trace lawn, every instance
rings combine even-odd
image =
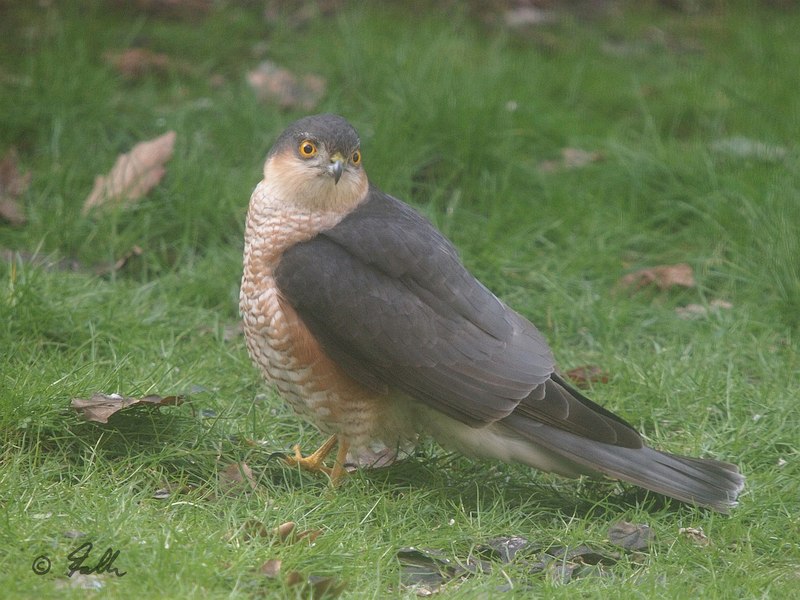
[[[118,597],[231,598],[270,597],[487,597],[718,598],[792,597],[800,581],[800,102],[798,83],[800,12],[789,3],[651,2],[551,3],[543,23],[519,24],[526,12],[507,12],[503,2],[368,3],[0,1],[0,190],[6,203],[0,221],[0,586],[8,598]],[[630,420],[658,449],[736,462],[748,478],[739,506],[728,517],[611,482],[567,480],[514,465],[474,461],[424,443],[410,459],[385,469],[357,471],[339,489],[278,459],[298,441],[309,450],[324,437],[292,414],[252,366],[237,322],[244,214],[270,144],[289,122],[311,112],[339,112],[361,132],[364,165],[373,183],[417,207],[454,241],[468,267],[493,291],[543,330],[563,371],[590,366],[587,395]],[[142,199],[81,211],[97,175],[109,173],[118,155],[171,130],[177,134],[164,177]],[[86,420],[70,404],[97,393],[136,398],[182,396],[182,405],[126,408],[103,424]],[[278,98],[252,86],[252,72],[266,60],[295,76],[300,95]],[[658,281],[625,288],[623,278],[644,268],[689,264],[693,286]],[[613,532],[623,522],[650,529],[650,543],[636,550],[622,548]],[[511,560],[487,548],[499,537],[527,541]],[[99,572],[65,576],[89,550],[83,565]],[[290,521],[296,525],[288,537],[273,530]]]

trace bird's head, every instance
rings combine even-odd
[[[268,154],[264,169],[265,183],[273,189],[273,193],[285,203],[290,203],[315,210],[350,210],[364,198],[368,190],[368,180],[362,165],[360,142],[357,132],[344,118],[331,114],[323,114],[303,118],[290,125],[279,137]]]

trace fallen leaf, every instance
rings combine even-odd
[[[272,578],[276,578],[279,574],[281,569],[282,563],[281,559],[269,559],[262,564],[259,569],[259,572],[267,577]]]
[[[513,561],[517,553],[524,548],[528,548],[530,545],[528,540],[522,537],[516,536],[509,537],[500,537],[491,539],[477,549],[483,555],[492,558],[497,558],[503,563],[509,563]]]
[[[291,536],[294,531],[296,524],[290,521],[291,522],[286,522],[273,529],[273,535],[281,542],[285,542]]]
[[[263,523],[255,519],[251,519],[244,523],[243,530],[245,539],[249,540],[255,538],[272,538],[281,543],[292,544],[305,539],[308,543],[312,543],[324,532],[320,529],[316,529],[296,531],[296,523],[289,521],[271,529],[267,528]]]
[[[561,158],[558,160],[546,160],[539,163],[538,170],[544,173],[549,173],[580,168],[592,163],[601,161],[605,158],[602,153],[593,151],[588,151],[580,149],[567,147],[561,149]]]
[[[260,101],[274,103],[284,109],[301,108],[305,110],[313,110],[324,95],[326,87],[326,80],[321,76],[310,74],[300,77],[271,61],[264,61],[254,69],[247,73],[248,82]]]
[[[331,598],[339,596],[346,587],[346,583],[334,577],[328,576],[324,576],[310,575],[307,579],[304,589],[309,591],[311,599],[326,598]]]
[[[712,313],[718,314],[722,310],[728,310],[734,307],[732,304],[724,300],[716,299],[710,302],[708,306],[692,303],[682,307],[676,307],[675,311],[680,318],[687,319],[700,318],[705,317]]]
[[[304,579],[303,575],[297,571],[292,571],[287,574],[285,581],[287,586],[294,586],[300,584]]]
[[[292,571],[286,575],[285,582],[287,586],[294,587],[302,584],[302,588],[298,591],[298,597],[315,599],[324,598],[333,598],[341,594],[347,584],[334,577],[313,575],[306,577],[301,573],[297,571]]]
[[[648,549],[654,538],[654,532],[647,524],[637,524],[621,521],[611,525],[608,534],[608,538],[611,543],[628,551],[634,552]]]
[[[130,203],[144,196],[160,182],[166,172],[164,165],[172,157],[176,135],[175,131],[170,131],[161,136],[138,144],[128,153],[120,155],[109,173],[105,176],[96,176],[92,191],[85,201],[82,210],[84,216],[97,207],[125,202]]]
[[[180,63],[174,63],[168,55],[154,52],[145,48],[129,48],[119,52],[106,52],[103,56],[104,60],[113,67],[123,77],[127,79],[137,79],[149,74],[157,74],[162,75],[167,73],[173,68],[177,67]]]
[[[25,224],[27,220],[23,210],[17,201],[28,189],[32,175],[30,171],[24,175],[19,172],[17,151],[11,147],[0,161],[0,218],[15,226],[19,226]]]
[[[684,262],[672,265],[663,265],[642,269],[626,275],[618,281],[618,287],[633,291],[638,291],[644,287],[654,285],[663,291],[667,290],[673,287],[682,287],[691,288],[696,286],[692,267]]]
[[[257,485],[251,469],[246,463],[242,462],[231,463],[218,472],[219,487],[226,493],[237,491],[243,489],[255,490]]]
[[[679,534],[682,535],[691,541],[696,545],[701,546],[706,546],[710,545],[711,541],[705,534],[702,528],[686,527],[687,528],[679,528]]]
[[[82,415],[86,420],[101,423],[107,423],[109,418],[114,414],[124,409],[138,404],[154,406],[173,406],[182,404],[185,399],[181,396],[170,396],[164,397],[153,395],[140,398],[134,398],[124,397],[118,394],[108,394],[96,393],[89,399],[73,398],[70,406]]]
[[[608,374],[599,367],[595,365],[583,365],[569,370],[565,373],[571,381],[579,388],[588,388],[593,383],[607,383],[609,379]]]
[[[444,552],[431,549],[421,549],[413,547],[406,547],[398,550],[397,557],[401,567],[400,576],[401,587],[412,590],[419,595],[431,595],[437,592],[442,585],[455,577],[455,571],[450,560],[446,558]]]

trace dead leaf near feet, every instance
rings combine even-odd
[[[523,550],[530,551],[532,546],[527,539],[519,536],[512,536],[508,537],[500,537],[491,539],[476,548],[477,552],[484,557],[494,559],[498,559],[504,564],[511,563],[519,552]]]
[[[26,192],[29,187],[32,175],[30,171],[23,175],[19,172],[17,151],[11,147],[0,161],[0,219],[4,220],[14,226],[20,226],[25,224],[27,219],[18,199]]]
[[[618,281],[617,287],[624,290],[635,292],[643,288],[654,286],[663,292],[675,287],[694,288],[696,284],[692,267],[684,262],[672,265],[663,265],[641,269],[626,275]]]
[[[251,469],[245,462],[230,463],[218,472],[218,480],[220,489],[226,494],[233,494],[243,491],[253,491],[258,487]]]
[[[312,544],[322,533],[322,529],[314,529],[310,530],[296,531],[296,524],[291,521],[283,523],[276,527],[270,529],[260,521],[254,519],[250,519],[243,525],[243,535],[245,540],[250,540],[258,538],[264,538],[271,539],[280,544],[293,544],[302,540]]]
[[[310,74],[301,77],[269,60],[261,63],[247,74],[247,80],[259,100],[267,103],[276,104],[281,108],[286,110],[299,108],[305,110],[313,110],[322,98],[325,92],[327,84],[326,80],[321,76]]]
[[[282,564],[282,561],[279,559],[269,559],[262,564],[259,568],[259,572],[263,575],[269,578],[276,578],[279,576]]]
[[[567,147],[561,149],[561,158],[558,160],[547,160],[540,162],[537,168],[542,173],[550,173],[581,168],[596,162],[602,161],[604,157],[602,153],[594,151],[588,151],[580,149]]]
[[[156,395],[152,395],[140,398],[134,398],[124,397],[118,394],[108,394],[96,393],[90,399],[72,398],[71,407],[81,415],[85,420],[100,423],[108,423],[108,419],[116,413],[135,405],[159,406],[174,406],[182,404],[185,399],[181,396],[171,396],[163,397]]]
[[[575,384],[578,388],[585,389],[590,387],[595,383],[608,383],[609,379],[608,374],[599,367],[595,365],[582,365],[569,370],[565,372],[570,381]]]
[[[611,543],[622,548],[627,551],[632,552],[639,552],[647,550],[654,539],[654,532],[647,524],[637,524],[621,521],[611,525],[608,534],[608,538]]]
[[[718,315],[723,310],[729,310],[733,308],[733,304],[727,301],[719,299],[716,299],[709,302],[708,306],[692,303],[682,307],[676,307],[675,311],[680,318],[685,319],[694,319],[707,317],[712,314]]]
[[[492,572],[492,565],[489,561],[483,560],[470,554],[462,559],[451,560],[443,550],[410,547],[398,549],[397,557],[401,567],[400,576],[401,587],[414,592],[417,596],[428,596],[438,592],[440,588],[449,582],[473,575]]]
[[[96,208],[125,203],[130,204],[144,196],[158,184],[166,173],[165,164],[172,157],[176,135],[175,131],[170,131],[161,136],[138,144],[128,153],[120,155],[109,173],[105,176],[96,176],[92,191],[85,201],[81,213],[85,215]]]
[[[187,64],[173,59],[166,54],[154,52],[145,48],[130,48],[120,51],[108,51],[103,54],[104,61],[115,69],[117,73],[125,79],[130,80],[139,79],[147,75],[154,75],[163,76],[174,70],[185,72],[190,70]]]

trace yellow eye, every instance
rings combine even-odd
[[[356,149],[351,156],[351,160],[352,164],[357,165],[361,162],[361,156],[360,152]]]
[[[315,143],[309,140],[304,140],[299,147],[299,152],[302,157],[306,158],[310,158],[316,155],[318,151],[317,147]]]

